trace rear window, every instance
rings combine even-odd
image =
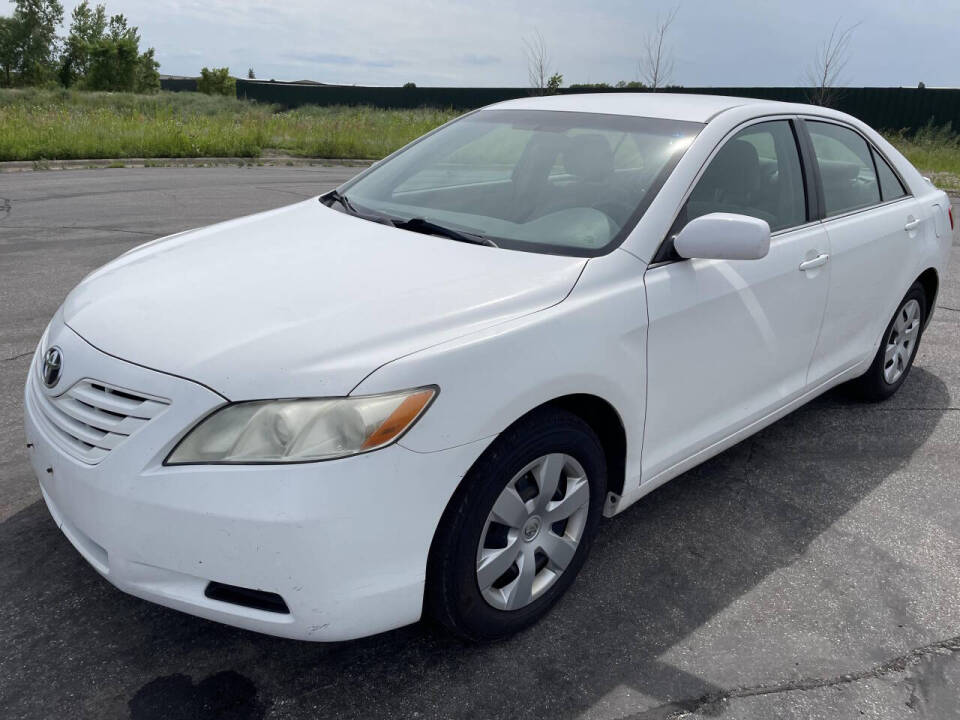
[[[905,197],[907,193],[899,178],[890,166],[880,154],[874,150],[873,154],[875,160],[882,198],[885,202]]]
[[[852,130],[835,124],[815,121],[806,122],[813,144],[823,188],[827,217],[834,216],[877,204],[881,201],[880,186],[869,145],[861,136]]]

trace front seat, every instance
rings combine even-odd
[[[614,155],[606,138],[602,135],[594,133],[575,135],[570,138],[567,148],[563,152],[562,161],[566,171],[578,179],[581,183],[594,185],[609,182],[614,173]]]
[[[560,210],[577,207],[593,207],[602,202],[609,201],[614,193],[614,154],[607,139],[602,134],[580,134],[569,137],[560,157],[560,161],[566,173],[573,177],[573,182],[556,186],[548,184],[544,199],[535,210],[531,217],[540,217]]]
[[[688,203],[688,221],[713,212],[723,212],[744,214],[771,221],[773,216],[757,207],[761,202],[760,194],[762,178],[758,152],[752,144],[742,139],[735,139],[725,145],[711,162],[692,194]]]

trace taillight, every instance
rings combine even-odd
[[[952,210],[952,206],[948,206],[948,216],[949,218],[951,231],[955,230],[954,229],[954,219]]]

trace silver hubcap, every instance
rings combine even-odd
[[[583,535],[588,513],[590,492],[585,470],[575,459],[565,454],[556,453],[543,456],[529,464],[513,477],[501,493],[487,518],[477,552],[476,577],[481,594],[490,605],[500,610],[516,610],[529,604],[542,595],[561,575],[573,559]]]
[[[885,380],[889,384],[895,383],[903,374],[909,365],[910,360],[915,348],[920,328],[920,305],[916,300],[911,299],[901,307],[894,321],[889,334],[886,340],[883,371]]]

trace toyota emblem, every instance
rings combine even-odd
[[[59,347],[54,346],[48,349],[44,357],[42,372],[43,381],[47,388],[51,388],[55,387],[61,378],[63,361],[62,352]]]

